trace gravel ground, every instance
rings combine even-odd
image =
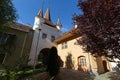
[[[114,72],[109,72],[99,75],[94,76],[87,73],[75,70],[61,69],[59,74],[53,79],[56,80],[120,80],[120,73]],[[34,76],[35,80],[50,80],[51,77],[49,76],[47,72],[42,72],[44,73],[40,73]]]
[[[120,71],[119,73],[117,72],[109,72],[99,75],[97,75],[94,80],[120,80]]]
[[[87,73],[74,70],[62,69],[61,69],[60,73],[56,76],[54,80],[93,80],[91,76],[89,76],[91,75]],[[50,77],[47,72],[42,72],[44,73],[41,73],[35,76],[36,79],[39,80],[50,80]]]

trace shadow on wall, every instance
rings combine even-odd
[[[66,55],[65,67],[68,69],[74,69],[74,63],[72,59],[72,54],[70,53],[68,53],[67,57]]]

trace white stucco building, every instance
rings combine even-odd
[[[54,40],[61,36],[61,31],[62,27],[59,17],[57,22],[56,25],[52,23],[54,22],[51,21],[50,14],[50,9],[48,8],[44,16],[43,17],[43,12],[41,8],[36,17],[35,18],[34,25],[33,24],[34,35],[32,44],[29,58],[30,62],[29,60],[28,65],[36,65],[36,62],[39,54],[42,49],[47,48],[52,48],[50,47],[55,46],[53,43]]]

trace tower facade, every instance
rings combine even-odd
[[[41,50],[45,48],[51,48],[51,47],[56,45],[54,44],[53,41],[61,36],[61,30],[62,26],[60,25],[55,24],[57,25],[55,25],[51,20],[50,11],[49,7],[46,11],[45,15],[43,17],[43,12],[41,8],[40,11],[38,13],[35,17],[34,26],[33,24],[34,35],[32,44],[30,53],[28,65],[36,65],[36,63],[38,59],[38,55],[39,55]],[[59,25],[60,27],[59,29],[57,28]]]

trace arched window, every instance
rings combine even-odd
[[[86,64],[86,60],[85,56],[79,56],[78,59],[78,65],[81,66],[88,66]]]

